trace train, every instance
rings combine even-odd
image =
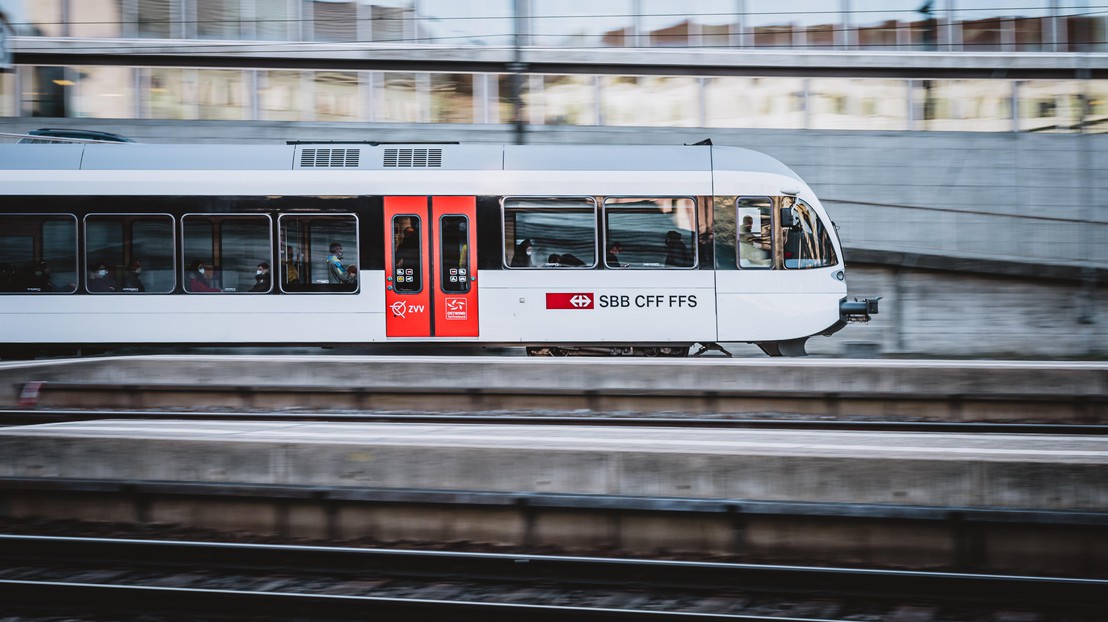
[[[754,343],[770,356],[804,356],[806,342],[877,314],[879,298],[848,300],[842,245],[825,209],[807,184],[782,162],[755,150],[703,143],[683,145],[528,145],[292,141],[272,145],[89,143],[0,145],[0,353],[68,347],[90,350],[137,346],[336,346],[374,344],[420,344],[524,347],[529,355],[607,354],[681,357],[732,342]]]

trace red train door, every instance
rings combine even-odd
[[[386,281],[386,336],[391,337],[475,337],[479,336],[476,262],[475,197],[440,197],[404,196],[384,198]]]

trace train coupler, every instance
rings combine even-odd
[[[871,316],[878,314],[879,302],[882,297],[878,296],[873,298],[854,299],[853,301],[849,301],[844,297],[840,302],[840,317],[843,322],[867,322],[871,320]]]

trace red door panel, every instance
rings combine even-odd
[[[386,337],[431,337],[431,293],[434,285],[429,278],[428,253],[428,223],[429,209],[427,196],[410,197],[384,197],[385,232],[386,290]]]
[[[432,197],[432,209],[435,226],[433,250],[433,265],[436,279],[434,313],[434,335],[440,337],[475,337],[479,335],[476,259],[477,254],[475,230],[476,214],[474,197],[470,196]]]
[[[471,196],[428,197],[424,196],[384,197],[386,284],[386,336],[401,338],[424,337],[479,337],[479,327],[476,261],[476,198]]]

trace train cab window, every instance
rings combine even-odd
[[[358,288],[359,253],[357,217],[351,214],[312,214],[308,215],[282,215],[279,220],[280,242],[279,281],[281,290],[290,293],[309,293],[356,292]]]
[[[743,269],[769,269],[773,267],[771,214],[773,206],[772,200],[768,197],[739,197],[736,202],[738,228],[737,228],[738,266]]]
[[[782,231],[781,235],[783,246],[783,261],[785,269],[807,269],[832,266],[838,262],[828,229],[824,227],[815,209],[802,200],[792,197],[786,197],[781,208],[780,222]]]
[[[541,198],[507,197],[503,200],[504,264],[510,268],[545,268],[552,269],[593,268],[597,264],[596,201],[590,197],[576,198]]]
[[[267,215],[229,214],[188,214],[182,217],[182,254],[184,290],[189,293],[258,293],[270,290],[267,283],[263,289],[255,289],[257,267],[263,263],[270,264],[272,255],[271,240],[271,218]]]
[[[171,293],[175,287],[173,218],[169,215],[147,214],[99,214],[87,216],[84,220],[86,260],[89,271],[86,282],[87,289],[94,293]]]
[[[441,246],[440,250],[441,262],[441,286],[443,291],[447,293],[464,293],[470,290],[470,278],[472,274],[470,263],[469,224],[466,216],[449,215],[440,217]]]
[[[0,216],[0,294],[31,294],[72,293],[76,291],[78,279],[77,250],[77,220],[73,215],[49,214],[12,214]]]
[[[607,198],[604,203],[606,232],[605,247],[605,265],[610,268],[666,269],[695,268],[697,251],[696,200],[686,197],[662,198]]]

